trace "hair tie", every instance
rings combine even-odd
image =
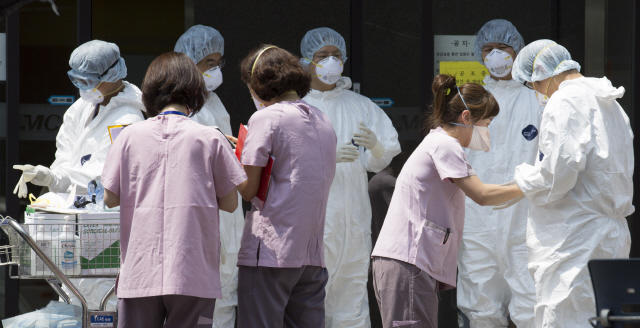
[[[271,48],[278,48],[275,46],[269,46],[262,50],[257,56],[255,60],[252,68],[251,75],[253,75],[254,70],[258,60],[261,55],[267,50]]]
[[[447,88],[445,95],[448,96],[450,94],[451,90],[451,88]]]

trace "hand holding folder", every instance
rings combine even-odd
[[[260,210],[262,210],[267,197],[270,183],[272,170],[275,157],[270,154],[268,161],[266,165],[262,170],[260,181],[260,183],[256,197],[251,201],[253,205]],[[242,123],[240,127],[237,144],[236,145],[236,155],[241,162],[242,150],[247,137],[248,131],[246,127]]]

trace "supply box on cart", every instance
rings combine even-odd
[[[82,245],[81,260],[83,274],[98,275],[106,275],[117,274],[120,266],[120,237],[119,212],[97,212],[95,213],[85,213],[77,215],[79,234]]]
[[[25,223],[29,226],[28,232],[45,253],[54,263],[63,256],[60,249],[55,244],[64,233],[63,226],[71,227],[78,245],[79,260],[78,264],[81,268],[82,275],[117,275],[120,265],[120,249],[119,212],[102,212],[71,214],[62,214],[43,212],[38,212],[28,209],[25,215]],[[43,262],[32,250],[28,261],[23,261],[23,274],[29,275],[24,269],[30,270],[30,276],[40,277],[52,275]],[[28,268],[24,268],[25,263]],[[74,273],[69,275],[78,275]]]

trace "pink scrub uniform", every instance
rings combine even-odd
[[[406,280],[381,280],[375,278],[382,276],[382,271],[385,267],[400,270],[407,270],[401,266],[384,264],[376,258],[394,259],[413,265],[438,282],[427,284],[437,286],[431,292],[453,288],[456,284],[457,256],[462,237],[464,223],[465,193],[453,182],[452,178],[463,178],[475,174],[467,161],[466,156],[458,140],[450,136],[440,127],[431,131],[408,160],[398,178],[389,209],[372,255],[374,259],[374,278],[376,282],[376,292],[384,322],[422,321],[427,322],[431,320],[427,318],[405,318],[402,311],[389,311],[388,309],[410,306],[411,295],[425,292],[420,290],[409,290],[406,295],[395,295],[407,286],[389,286],[390,283],[402,283]],[[399,276],[407,275],[398,271],[393,273]],[[385,313],[394,316],[385,318]],[[437,307],[437,302],[431,302],[433,306]],[[396,303],[407,301],[400,306]]]
[[[328,275],[325,267],[323,238],[327,202],[336,167],[336,135],[327,116],[318,109],[300,100],[293,102],[280,102],[254,113],[249,122],[247,138],[243,148],[242,165],[265,167],[270,156],[275,157],[269,192],[262,211],[254,207],[247,215],[239,253],[238,304],[239,327],[280,327],[284,325],[294,327],[324,327],[324,307],[325,291]]]
[[[118,136],[107,157],[102,176],[102,183],[107,189],[120,197],[121,268],[116,293],[119,298],[138,298],[167,295],[180,295],[208,299],[222,297],[219,277],[220,247],[218,198],[226,195],[247,178],[232,149],[222,133],[212,128],[195,123],[187,117],[178,115],[159,115],[146,121],[129,126]]]

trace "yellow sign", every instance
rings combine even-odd
[[[484,78],[489,74],[485,66],[476,61],[440,61],[440,73],[454,76],[456,79],[456,84],[460,86],[466,83],[476,83],[481,85],[485,85],[483,82]]]

